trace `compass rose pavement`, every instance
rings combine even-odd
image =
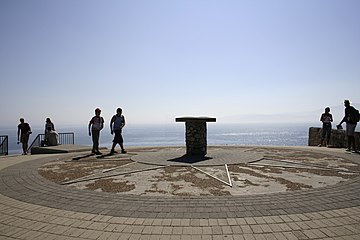
[[[77,153],[0,157],[0,239],[360,239],[360,154],[348,154],[342,149],[303,147],[231,146],[210,146],[205,157],[184,157],[185,147],[150,147],[129,149],[127,154],[96,156],[83,152]]]

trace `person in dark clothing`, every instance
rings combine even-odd
[[[32,132],[29,124],[25,122],[23,118],[20,118],[20,123],[18,126],[18,130],[17,134],[18,138],[18,145],[21,141],[22,145],[23,155],[27,155],[28,151],[27,153],[29,137]]]
[[[92,152],[94,154],[99,155],[103,154],[99,151],[99,144],[100,132],[103,128],[104,124],[104,120],[103,117],[100,116],[101,112],[102,111],[98,108],[96,108],[95,111],[95,115],[90,121],[88,126],[89,136],[92,136],[93,145]]]
[[[321,142],[319,146],[328,146],[331,133],[332,126],[331,122],[333,122],[333,118],[331,113],[330,115],[330,108],[326,106],[325,111],[321,116],[320,120],[323,124],[322,131],[322,137]]]
[[[49,130],[50,127],[50,130],[55,131],[54,123],[52,122],[50,118],[46,118],[45,129],[45,135]]]
[[[345,115],[342,120],[337,126],[339,128],[341,128],[341,125],[344,121],[346,124],[346,133],[348,140],[348,147],[346,151],[352,152],[351,151],[351,147],[354,152],[357,152],[355,141],[355,130],[357,123],[357,121],[353,119],[354,112],[357,111],[354,107],[350,105],[350,101],[349,100],[345,100],[344,102],[345,110]]]

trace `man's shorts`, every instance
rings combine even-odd
[[[115,134],[113,141],[113,143],[123,144],[121,143],[123,143],[123,139],[122,135],[121,130],[114,130],[114,134]]]
[[[350,123],[346,123],[346,135],[349,136],[354,136],[355,132],[355,129],[357,124],[355,123],[356,124]]]
[[[23,143],[28,143],[29,138],[29,134],[21,134],[20,138],[20,142]]]

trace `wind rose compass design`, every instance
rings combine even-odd
[[[118,193],[122,194],[180,196],[210,196],[256,194],[296,190],[319,187],[339,182],[359,175],[360,169],[358,165],[341,157],[293,148],[259,147],[215,146],[208,149],[208,154],[204,157],[188,156],[184,155],[185,148],[179,147],[171,147],[137,148],[132,149],[126,154],[105,155],[101,156],[87,155],[78,155],[66,161],[51,162],[44,165],[39,169],[40,174],[49,179],[63,185],[75,188]]]

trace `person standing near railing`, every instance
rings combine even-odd
[[[322,135],[321,142],[318,146],[320,147],[325,146],[327,147],[328,146],[331,134],[332,125],[333,119],[332,115],[330,112],[330,108],[326,106],[324,114],[323,112],[320,119],[320,120],[323,124],[322,131]]]
[[[51,126],[48,126],[45,132],[44,140],[42,141],[41,142],[41,146],[44,147],[45,145],[48,146],[54,146],[58,145],[59,141],[58,142],[59,135],[56,131],[51,128]]]
[[[18,145],[20,142],[22,143],[23,155],[27,155],[28,151],[27,153],[29,137],[32,132],[31,133],[31,128],[29,124],[25,122],[23,118],[20,118],[20,123],[18,126],[18,133],[17,131],[18,139]]]
[[[46,118],[45,129],[45,135],[47,131],[48,132],[49,127],[52,131],[55,131],[55,128],[53,123],[50,118]]]
[[[342,129],[342,123],[345,122],[346,124],[346,133],[348,141],[348,147],[346,151],[351,152],[351,147],[353,152],[358,153],[358,151],[356,147],[355,136],[355,131],[357,124],[358,121],[359,123],[360,116],[359,111],[352,106],[350,105],[350,101],[348,100],[344,100],[345,111],[345,115],[341,121],[337,126],[338,129]]]
[[[90,121],[88,127],[89,132],[89,136],[92,136],[93,145],[92,152],[94,154],[100,155],[102,154],[99,150],[99,142],[100,132],[103,128],[104,124],[104,120],[103,117],[100,116],[101,112],[102,111],[98,108],[96,108],[95,111],[95,115]]]

